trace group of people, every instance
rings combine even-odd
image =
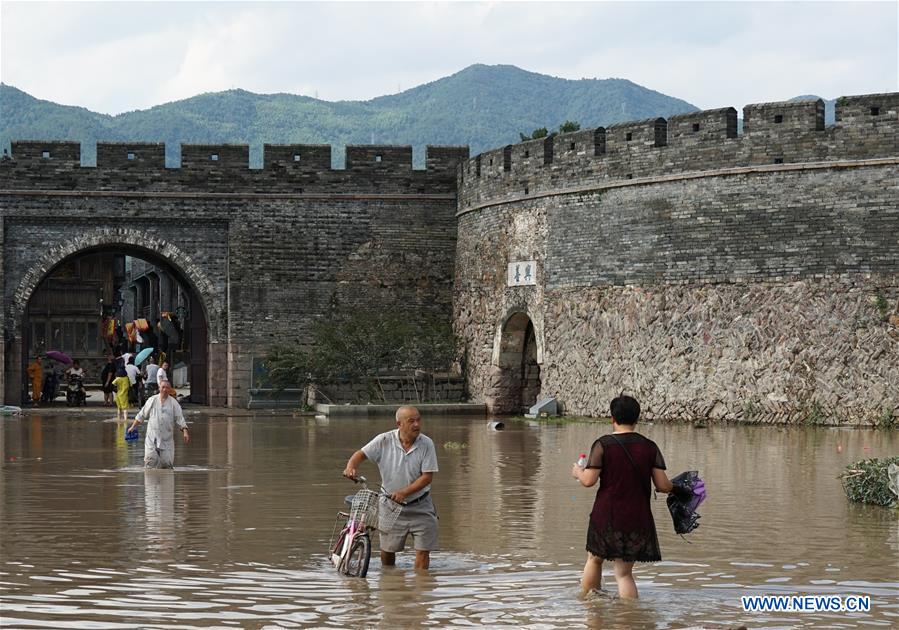
[[[654,562],[662,560],[650,503],[653,485],[658,492],[667,493],[679,491],[667,477],[665,459],[656,443],[635,431],[640,413],[639,401],[623,394],[611,401],[612,432],[595,440],[586,461],[574,464],[570,474],[585,487],[599,486],[588,521],[586,544],[587,557],[581,584],[584,593],[601,588],[603,561],[612,561],[619,594],[622,598],[636,598],[638,593],[632,572],[634,562]],[[380,551],[382,566],[394,566],[396,554],[405,548],[408,537],[412,537],[416,569],[428,569],[431,552],[438,548],[438,521],[436,509],[430,492],[434,474],[439,471],[434,442],[421,432],[421,415],[415,407],[403,406],[396,411],[396,428],[378,435],[350,456],[343,471],[345,477],[356,479],[361,463],[369,459],[378,466],[384,488],[393,500],[403,504],[402,512],[390,532],[381,534]],[[189,431],[169,380],[167,361],[158,366],[154,357],[149,357],[143,376],[134,364],[134,357],[127,353],[117,358],[109,355],[103,375],[107,404],[113,393],[120,419],[127,421],[130,391],[144,378],[155,386],[130,426],[129,431],[146,421],[144,463],[147,468],[172,468],[174,460],[174,434],[177,426],[187,444],[190,440]],[[76,361],[70,370],[81,370]],[[41,386],[33,381],[37,393]]]
[[[632,571],[635,562],[654,562],[662,560],[650,503],[652,485],[660,493],[679,492],[667,476],[665,462],[658,445],[635,431],[640,413],[640,404],[633,397],[622,395],[611,401],[612,433],[595,439],[585,462],[574,463],[571,474],[584,488],[599,484],[588,522],[586,542],[587,558],[581,582],[584,594],[601,588],[603,561],[613,562],[619,597],[636,598],[638,594]],[[360,463],[368,459],[378,465],[384,488],[391,498],[405,505],[391,532],[380,537],[381,565],[389,566],[395,564],[395,554],[404,549],[408,536],[412,537],[416,569],[428,569],[430,553],[438,548],[438,518],[430,492],[434,473],[439,470],[433,441],[421,432],[421,415],[415,407],[403,406],[396,413],[396,429],[378,435],[349,458],[342,474],[355,480]]]
[[[27,367],[26,372],[31,384],[31,402],[34,407],[39,407],[41,403],[51,403],[55,397],[62,377],[84,379],[84,371],[78,360],[74,360],[70,366],[63,371],[56,362],[49,358],[45,366],[43,356],[37,355]]]
[[[122,419],[127,421],[127,410],[160,391],[161,380],[168,380],[169,363],[165,360],[157,364],[155,354],[149,357],[142,368],[135,365],[134,353],[127,352],[117,357],[110,353],[100,375],[101,387],[104,394],[104,406],[116,406]],[[26,372],[31,385],[31,401],[33,406],[39,407],[41,403],[51,403],[56,395],[59,384],[63,378],[70,379],[75,378],[83,380],[86,374],[77,358],[63,371],[57,362],[49,359],[44,363],[44,357],[38,354],[28,366]]]
[[[148,357],[142,369],[135,365],[135,355],[127,352],[116,358],[111,354],[107,355],[107,362],[101,373],[102,387],[104,394],[104,405],[109,406],[115,404],[117,411],[117,418],[127,421],[128,410],[132,404],[137,404],[162,391],[162,382],[169,382],[169,364],[165,359],[159,366],[155,354]]]

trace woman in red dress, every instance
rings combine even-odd
[[[665,463],[657,444],[634,431],[640,412],[639,403],[632,397],[622,395],[614,399],[610,405],[613,432],[596,440],[593,444],[585,467],[574,464],[572,474],[585,488],[600,482],[589,521],[586,548],[588,552],[582,580],[582,590],[586,593],[601,586],[603,560],[614,560],[614,572],[621,598],[636,598],[638,594],[632,573],[633,562],[653,562],[661,560],[657,535],[650,507],[651,481],[659,492],[669,493],[673,487],[665,471]]]

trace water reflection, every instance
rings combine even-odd
[[[176,533],[175,488],[175,474],[173,470],[144,470],[145,536],[147,546],[157,561],[161,559],[171,561],[171,553],[175,550],[177,538]]]
[[[240,418],[191,416],[193,442],[176,448],[175,471],[143,471],[141,442],[124,442],[124,425],[99,419],[28,416],[0,424],[0,598],[4,625],[158,625],[382,625],[386,627],[457,624],[619,628],[718,625],[896,625],[899,621],[899,512],[847,503],[836,476],[848,462],[899,453],[899,433],[819,428],[644,426],[639,430],[662,446],[671,474],[697,467],[706,479],[710,497],[700,510],[703,517],[689,544],[674,535],[662,496],[653,503],[664,562],[635,568],[641,599],[630,603],[611,596],[580,600],[577,587],[592,491],[582,489],[568,475],[571,463],[608,427],[595,424],[507,424],[506,431],[489,431],[482,420],[425,418],[425,430],[437,444],[440,472],[435,476],[434,496],[440,518],[442,551],[434,554],[430,573],[414,573],[411,551],[399,556],[397,568],[382,570],[375,551],[368,580],[341,578],[333,572],[324,555],[336,511],[353,487],[339,476],[348,455],[375,434],[392,426],[390,420],[318,422],[310,418]],[[740,594],[871,594],[875,608],[868,614],[746,615],[739,606]],[[376,468],[369,463],[365,474],[376,480]],[[451,441],[466,448],[444,448]]]

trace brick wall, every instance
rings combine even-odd
[[[164,169],[162,144],[98,144],[98,167],[80,167],[78,146],[70,143],[14,142],[12,160],[0,162],[0,219],[3,223],[2,268],[6,341],[14,346],[21,341],[21,320],[28,297],[47,272],[63,259],[89,248],[107,248],[171,265],[203,302],[209,326],[210,401],[245,406],[252,357],[265,355],[273,344],[307,339],[311,322],[346,308],[384,309],[400,306],[413,318],[435,313],[450,318],[455,247],[455,167],[467,154],[467,147],[429,147],[427,170],[413,171],[408,147],[348,147],[347,170],[330,170],[330,148],[298,144],[268,147],[265,169],[248,170],[246,147],[221,145],[183,146],[180,169]],[[21,361],[8,351],[4,369],[7,400],[18,400]]]

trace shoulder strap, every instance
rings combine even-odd
[[[616,435],[610,434],[611,436],[622,449],[632,465],[636,474],[641,481],[641,485],[643,485],[647,492],[647,496],[651,496],[651,488],[648,481],[643,478],[633,458],[625,446]]]

